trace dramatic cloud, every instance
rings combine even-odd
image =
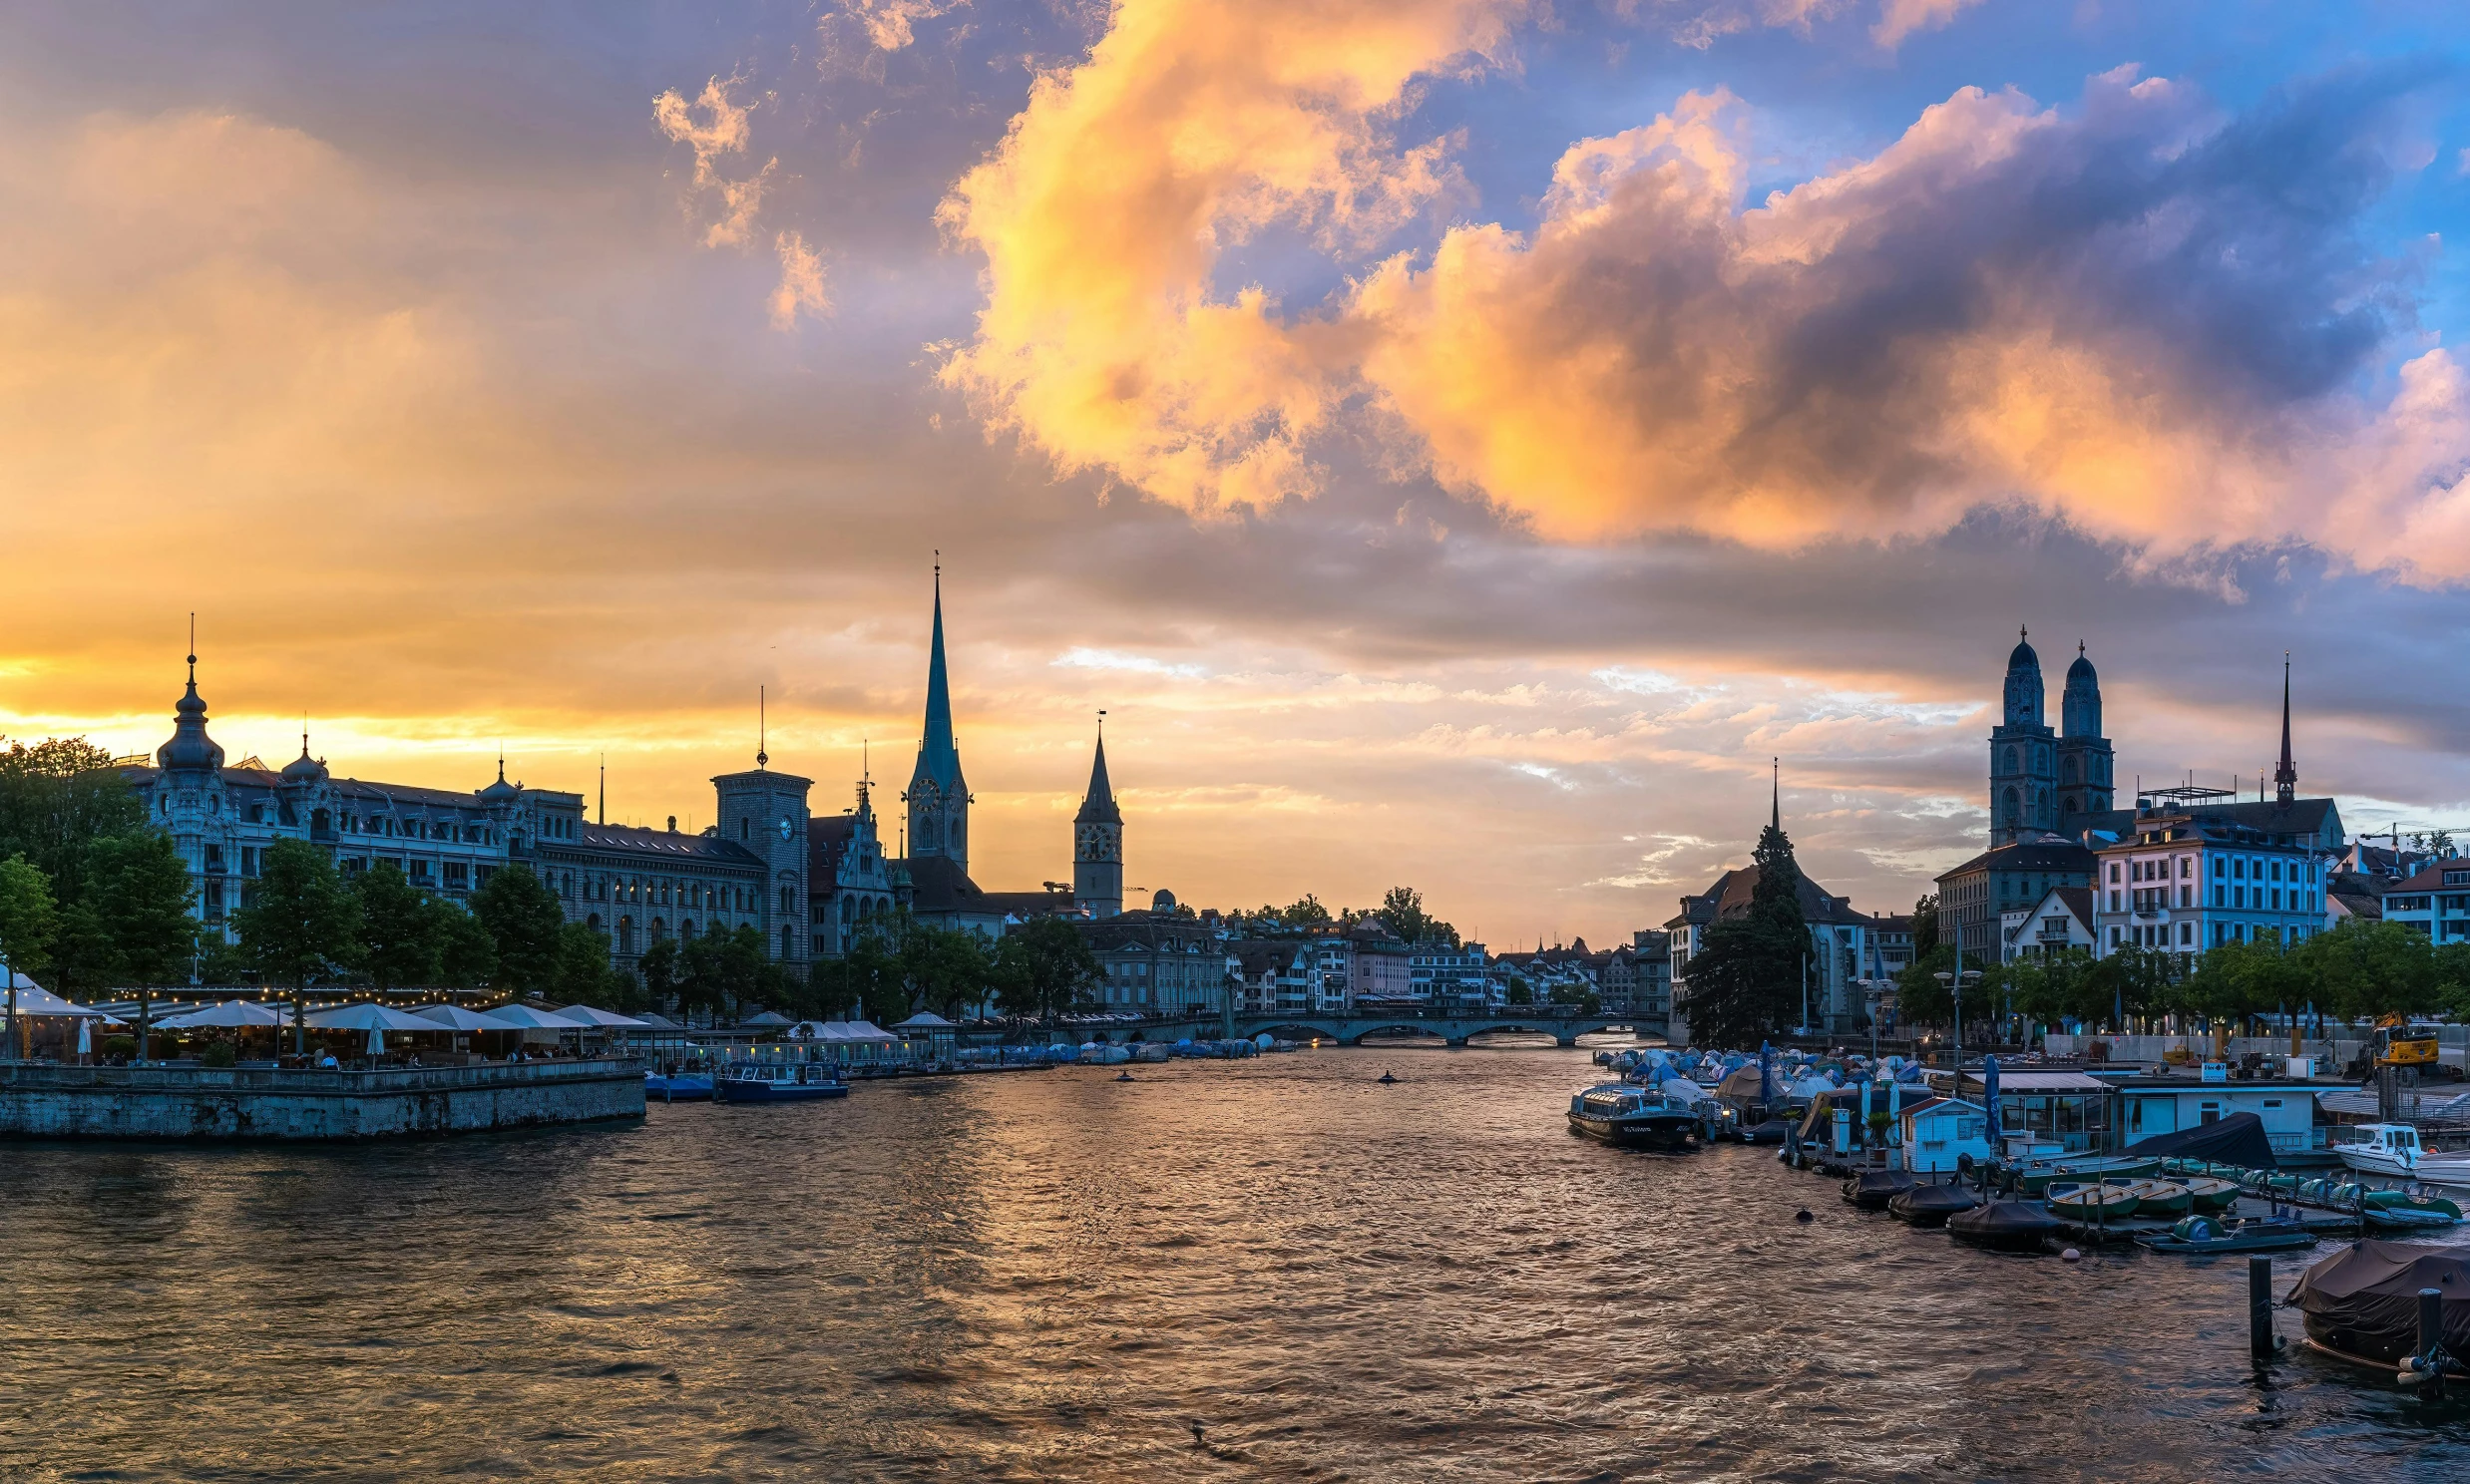
[[[802,232],[784,230],[776,236],[776,248],[781,264],[781,277],[768,303],[773,327],[785,332],[793,328],[800,312],[821,316],[830,312],[823,265],[819,255],[808,247]]]
[[[705,246],[741,245],[749,240],[765,187],[778,164],[774,157],[753,175],[732,180],[721,175],[715,164],[721,156],[743,154],[749,142],[751,105],[733,104],[728,93],[743,82],[743,78],[710,78],[698,99],[691,105],[672,89],[654,98],[653,115],[656,127],[670,140],[689,146],[694,159],[692,185],[695,195],[717,197],[717,215],[704,232]],[[698,108],[705,115],[699,123],[693,115]]]
[[[1882,0],[1878,21],[1871,31],[1871,36],[1882,48],[1893,49],[1909,36],[1917,32],[1941,28],[1951,23],[1957,14],[1981,0]]]
[[[1533,231],[1469,224],[1374,265],[1331,301],[1288,307],[1264,286],[1219,287],[1224,247],[1277,224],[1307,229],[1332,251],[1397,227],[1449,181],[1444,140],[1408,145],[1395,124],[1418,83],[1501,59],[1511,7],[1467,3],[1388,6],[1256,31],[1210,4],[1128,5],[1085,66],[1039,86],[997,157],[955,188],[947,219],[987,257],[988,308],[946,375],[1068,470],[1105,468],[1160,498],[1201,511],[1317,493],[1325,438],[1352,431],[1566,540],[1687,529],[1763,545],[1940,530],[1976,504],[2020,501],[2165,554],[2255,535],[2296,536],[2371,564],[2442,579],[2470,573],[2456,486],[2470,436],[2457,366],[2443,349],[2423,350],[2382,393],[2359,386],[2410,323],[2406,262],[2377,257],[2358,234],[2400,152],[2410,73],[2358,72],[2301,88],[2234,119],[2184,85],[2121,70],[2095,78],[2069,110],[1969,87],[1928,109],[1889,148],[1752,204],[1744,200],[1756,119],[1729,94],[1691,94],[1652,124],[1571,146],[1556,167]]]

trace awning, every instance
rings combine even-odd
[[[311,1028],[436,1033],[446,1028],[435,1020],[372,1003],[359,1003],[318,1012],[305,1017],[305,1024]]]
[[[258,1002],[234,998],[190,1012],[155,1021],[158,1029],[267,1027],[283,1025],[286,1018],[276,1010]]]

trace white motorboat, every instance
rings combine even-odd
[[[2378,1123],[2358,1126],[2362,1139],[2334,1146],[2344,1164],[2356,1171],[2450,1187],[2470,1188],[2470,1152],[2442,1152],[2425,1150],[2420,1143],[2417,1129],[2411,1125]]]

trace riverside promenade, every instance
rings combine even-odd
[[[109,1067],[0,1062],[0,1138],[152,1140],[345,1141],[470,1133],[642,1116],[646,1107],[642,1066],[632,1059],[579,1059],[446,1067],[363,1070],[135,1066]]]

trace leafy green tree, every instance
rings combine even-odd
[[[22,1055],[23,1024],[14,1017],[15,975],[22,974],[31,979],[48,974],[50,948],[60,926],[48,877],[19,854],[0,862],[0,1005],[11,1009],[7,1055]]]
[[[438,944],[438,972],[441,983],[458,988],[477,988],[493,982],[497,965],[495,941],[477,918],[469,911],[451,903],[434,903]]]
[[[1797,1013],[1811,940],[1798,897],[1801,877],[1788,835],[1773,821],[1763,831],[1752,857],[1760,872],[1748,909],[1738,916],[1720,919],[1707,929],[1702,947],[1688,962],[1686,989],[1682,997],[1693,1043],[1710,1046],[1752,1047]]]
[[[613,965],[609,935],[587,924],[569,923],[560,928],[549,997],[561,1004],[583,1004],[623,1012],[650,1007],[636,977]]]
[[[1926,958],[1936,950],[1940,940],[1938,922],[1940,900],[1938,894],[1927,894],[1916,900],[1913,911],[1913,955],[1916,962]]]
[[[190,982],[196,973],[199,923],[190,915],[195,896],[186,864],[171,837],[151,830],[100,839],[92,843],[88,855],[88,898],[97,920],[110,941],[116,975],[138,992],[140,1046],[149,1045],[152,994],[167,985]]]
[[[2434,946],[2424,934],[2401,923],[2369,922],[2352,919],[2302,942],[2295,951],[2320,989],[2321,1002],[2344,1019],[2371,1019],[2388,1014],[2428,1013],[2440,1004],[2440,979]]]
[[[1330,925],[1334,920],[1327,908],[1320,903],[1316,895],[1308,893],[1294,904],[1282,909],[1265,910],[1292,930],[1318,926]]]
[[[98,839],[135,834],[146,827],[142,805],[113,764],[112,754],[79,738],[47,740],[32,746],[12,742],[0,756],[0,858],[22,853],[52,881],[55,901],[64,907],[84,899],[88,847]]]
[[[348,968],[357,949],[360,906],[324,851],[303,841],[281,840],[263,849],[255,897],[232,916],[232,926],[252,962],[271,982],[291,989],[296,1051],[305,1053],[305,995],[310,984],[338,979]]]
[[[1409,943],[1440,942],[1454,947],[1458,945],[1459,935],[1453,926],[1431,916],[1425,910],[1421,894],[1411,887],[1399,886],[1390,889],[1378,914],[1402,939]]]
[[[1047,1025],[1093,998],[1102,975],[1102,966],[1080,930],[1065,919],[1042,916],[1011,931],[997,946],[992,976],[999,989],[999,1005],[1008,1013],[1035,1018]]]
[[[413,886],[393,862],[381,861],[349,884],[358,909],[356,964],[378,987],[390,989],[433,984],[441,978],[445,927],[439,906],[428,894]]]
[[[56,982],[49,987],[68,998],[90,1001],[102,997],[121,982],[115,945],[92,902],[78,901],[62,905],[50,952]]]
[[[993,973],[993,961],[986,939],[974,931],[913,924],[900,944],[901,964],[910,998],[910,1014],[925,1008],[949,1018],[957,1018],[965,1005],[985,998]]]
[[[1523,977],[1513,975],[1508,981],[1504,993],[1504,1000],[1507,1004],[1524,1006],[1534,1004],[1533,986]]]
[[[473,897],[472,912],[491,938],[496,964],[494,984],[525,995],[544,995],[558,984],[565,914],[555,894],[527,867],[516,863],[496,870]]]
[[[762,932],[748,924],[731,930],[708,932],[686,945],[680,956],[682,969],[676,985],[681,1004],[699,1006],[717,1015],[724,1013],[734,1017],[762,988],[768,955]]]

